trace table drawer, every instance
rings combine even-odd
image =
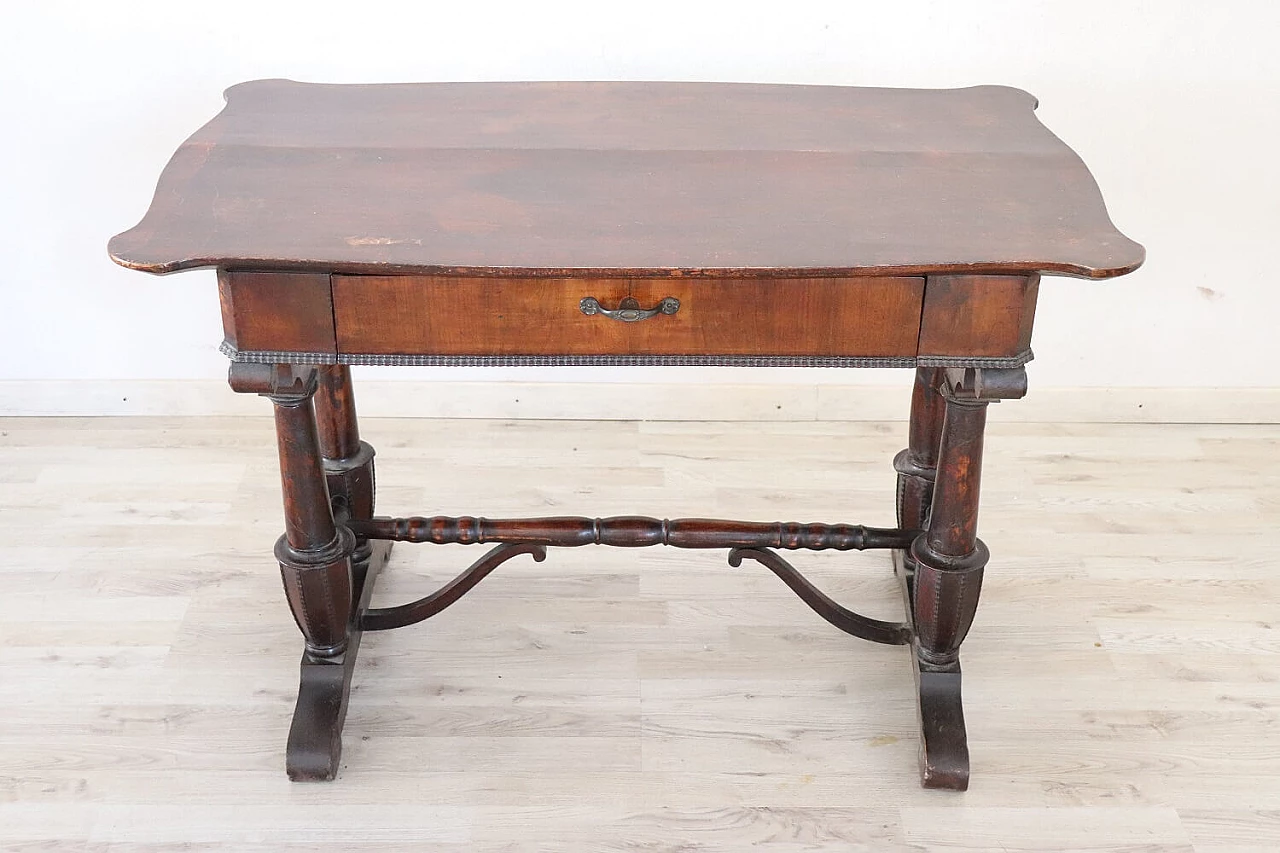
[[[696,355],[915,356],[918,341],[924,286],[924,278],[642,279],[471,278],[428,276],[332,276],[332,292],[338,352],[343,354],[522,355]],[[616,310],[624,299],[633,299],[641,309],[652,309],[668,297],[679,301],[678,310],[628,322],[582,311],[582,300],[593,297],[604,310]]]

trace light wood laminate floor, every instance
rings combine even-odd
[[[920,790],[907,650],[859,642],[825,625],[759,564],[730,569],[721,551],[554,549],[544,564],[513,560],[452,609],[418,627],[366,637],[357,672],[341,776],[333,784],[291,785],[283,774],[283,748],[294,696],[300,639],[286,608],[270,549],[282,526],[271,419],[8,419],[0,431],[0,850],[241,850],[644,851],[839,850],[1272,852],[1280,849],[1280,427],[1002,424],[997,406],[989,433],[980,534],[993,551],[978,617],[963,653],[974,784],[966,795]],[[362,433],[379,451],[379,511],[394,514],[652,514],[893,524],[891,455],[905,443],[903,423],[636,423],[365,420]],[[796,554],[795,563],[840,599],[881,618],[897,618],[901,608],[887,554]],[[408,601],[451,577],[477,554],[460,547],[399,546],[378,586],[375,605]]]

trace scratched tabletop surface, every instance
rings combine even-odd
[[[1099,279],[1124,274],[1140,266],[1145,252],[1113,227],[1094,179],[1078,156],[1035,118],[1036,99],[1021,90],[996,86],[935,90],[715,83],[459,83],[334,85],[263,79],[229,88],[225,109],[186,141],[163,170],[152,205],[138,225],[111,240],[110,255],[127,267],[158,273],[210,266],[361,273],[414,272],[435,274],[691,276],[870,275],[958,272],[1043,272]]]

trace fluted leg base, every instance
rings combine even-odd
[[[351,681],[361,641],[360,619],[368,607],[377,574],[387,562],[392,542],[372,542],[368,560],[353,563],[352,582],[356,605],[348,631],[345,651],[335,657],[321,658],[304,652],[301,662],[299,693],[286,748],[286,769],[292,781],[329,781],[337,775],[342,749],[342,732],[348,705]]]
[[[903,550],[893,550],[893,563],[903,594],[906,612],[912,628],[911,660],[916,692],[917,717],[919,732],[919,762],[921,783],[924,788],[961,791],[968,790],[970,763],[961,692],[961,671],[958,659],[945,665],[935,665],[921,660],[913,602],[914,566]]]

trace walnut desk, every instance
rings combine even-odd
[[[285,533],[275,546],[289,606],[305,639],[300,690],[287,750],[287,772],[294,779],[330,779],[337,770],[350,681],[362,632],[406,626],[441,612],[507,559],[526,554],[542,561],[549,546],[725,548],[733,565],[749,559],[765,565],[835,628],[875,642],[908,645],[917,683],[923,785],[963,790],[969,765],[960,691],[959,649],[974,616],[988,550],[975,534],[987,404],[1022,395],[1040,275],[1101,279],[1129,273],[1143,262],[1143,249],[1115,230],[1085,164],[1034,118],[1035,98],[1017,89],[904,90],[736,84],[584,83],[317,85],[266,79],[230,88],[225,109],[181,146],[165,169],[144,220],[109,244],[118,264],[153,273],[216,267],[232,389],[267,396],[274,405],[283,483]],[[359,438],[349,370],[354,365],[689,365],[915,367],[908,447],[897,456],[897,528],[881,529],[846,524],[648,518],[391,518],[374,515],[374,449]],[[828,598],[779,555],[778,549],[893,549],[906,604],[901,624],[871,620]],[[432,595],[397,607],[369,609],[370,590],[393,541],[493,545],[478,561]]]

